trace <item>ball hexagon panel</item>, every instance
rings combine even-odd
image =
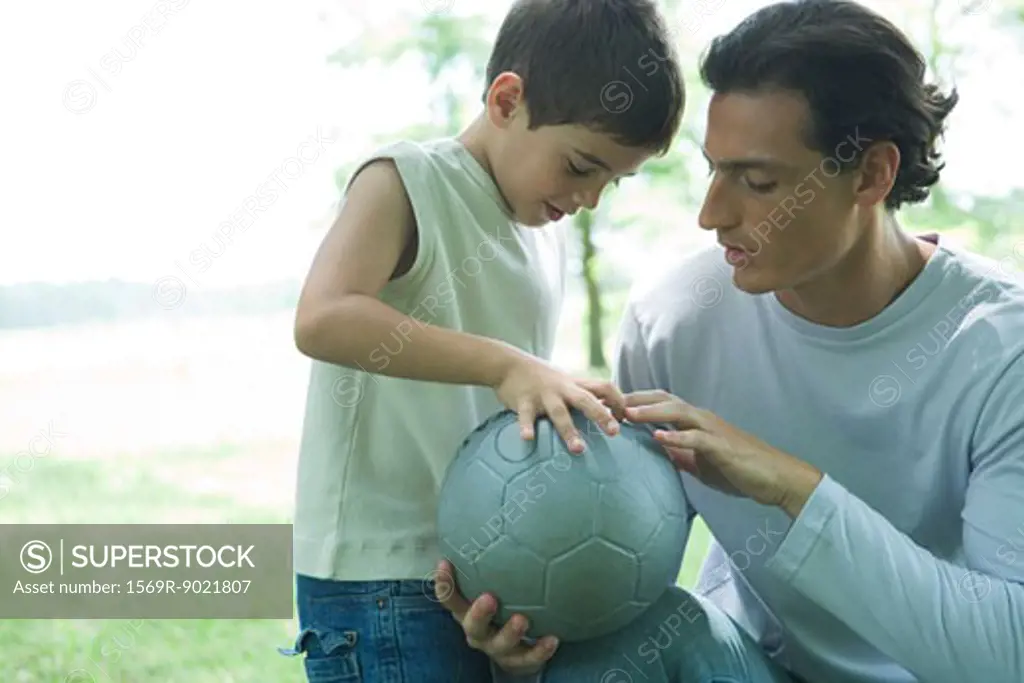
[[[549,560],[546,587],[547,606],[557,613],[571,614],[576,628],[585,632],[590,622],[603,619],[612,611],[605,600],[607,595],[632,596],[635,592],[638,581],[639,568],[635,554],[602,538],[593,538],[578,546]],[[581,566],[589,569],[588,576],[580,577]]]
[[[521,475],[506,486],[503,507],[507,511],[505,529],[507,534],[542,557],[552,558],[584,542],[594,534],[594,514],[597,498],[597,484],[580,475],[582,468],[573,464],[576,471],[550,472],[558,478],[555,482],[544,485],[543,473],[530,471]]]
[[[638,553],[638,560],[643,569],[636,594],[637,601],[650,603],[656,600],[668,586],[675,583],[676,574],[681,566],[685,549],[684,538],[687,532],[687,520],[683,517],[672,515],[666,515],[661,518],[660,523]]]
[[[645,430],[634,439],[634,447],[637,451],[637,457],[644,459],[643,477],[646,482],[647,489],[666,514],[685,517],[687,513],[687,503],[681,477],[665,453],[664,448]]]
[[[586,449],[582,455],[580,459],[591,479],[598,482],[606,482],[615,481],[621,478],[623,468],[629,465],[622,456],[622,452],[628,448],[628,442],[621,434],[611,437],[604,433],[597,424],[589,420],[580,421],[576,420],[575,424],[586,445]]]
[[[490,467],[486,461],[481,459],[467,459],[450,473],[449,484],[461,488],[456,495],[442,494],[438,507],[438,526],[445,530],[445,540],[459,554],[470,560],[485,550],[503,534],[505,520],[497,512],[501,509],[505,487],[505,480]],[[485,518],[465,514],[466,509],[496,511]]]
[[[631,485],[627,482],[614,482],[601,485],[599,491],[599,500],[594,509],[595,527],[595,534],[633,552],[639,552],[656,529],[662,515],[661,509],[641,487]]]
[[[480,580],[477,594],[484,592],[493,592],[502,603],[538,606],[546,604],[545,585],[546,559],[518,543],[508,535],[502,537],[474,559],[471,564]],[[485,577],[500,577],[500,586],[490,585]]]

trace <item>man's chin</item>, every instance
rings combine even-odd
[[[744,267],[735,268],[732,277],[732,282],[736,288],[748,294],[756,295],[769,293],[778,289],[769,277],[765,277],[763,273],[756,272],[758,270],[748,265]]]

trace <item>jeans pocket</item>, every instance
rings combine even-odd
[[[357,632],[350,630],[336,630],[312,628],[305,628],[299,633],[292,648],[287,649],[279,648],[281,654],[291,656],[305,655],[304,664],[308,683],[358,683],[362,680],[358,655],[355,646],[357,639]]]

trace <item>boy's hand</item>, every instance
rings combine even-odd
[[[521,640],[528,627],[526,617],[516,614],[499,630],[490,622],[497,609],[496,599],[486,593],[470,605],[458,590],[454,576],[454,569],[449,561],[445,560],[440,563],[436,572],[435,587],[435,598],[447,609],[462,627],[466,635],[467,642],[471,647],[484,653],[505,671],[514,675],[527,675],[539,672],[553,655],[558,645],[557,638],[546,636],[530,647]]]
[[[612,383],[597,380],[575,379],[551,367],[537,358],[522,356],[510,363],[495,388],[498,397],[507,408],[517,411],[523,439],[533,439],[535,434],[534,425],[538,415],[547,415],[572,454],[584,451],[584,443],[572,420],[568,406],[575,407],[610,436],[618,433],[618,419],[624,419],[626,399]]]

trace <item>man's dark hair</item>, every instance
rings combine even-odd
[[[605,133],[624,145],[651,149],[663,154],[669,147],[679,127],[685,100],[684,81],[670,34],[658,7],[650,0],[517,0],[503,20],[487,66],[488,87],[501,72],[514,71],[524,82],[524,99],[529,112],[531,129],[546,125],[577,124]]]
[[[839,157],[837,149],[844,140],[867,139],[854,156],[845,154],[835,160],[845,171],[860,164],[863,152],[872,142],[890,141],[898,147],[901,157],[897,178],[884,206],[890,210],[925,200],[944,166],[935,145],[947,117],[959,99],[955,89],[946,97],[936,85],[925,83],[926,61],[899,29],[878,14],[850,0],[797,0],[773,4],[754,13],[727,34],[714,39],[701,62],[701,79],[714,93],[786,91],[797,91],[809,105],[812,128],[806,132],[806,145],[824,155]]]

